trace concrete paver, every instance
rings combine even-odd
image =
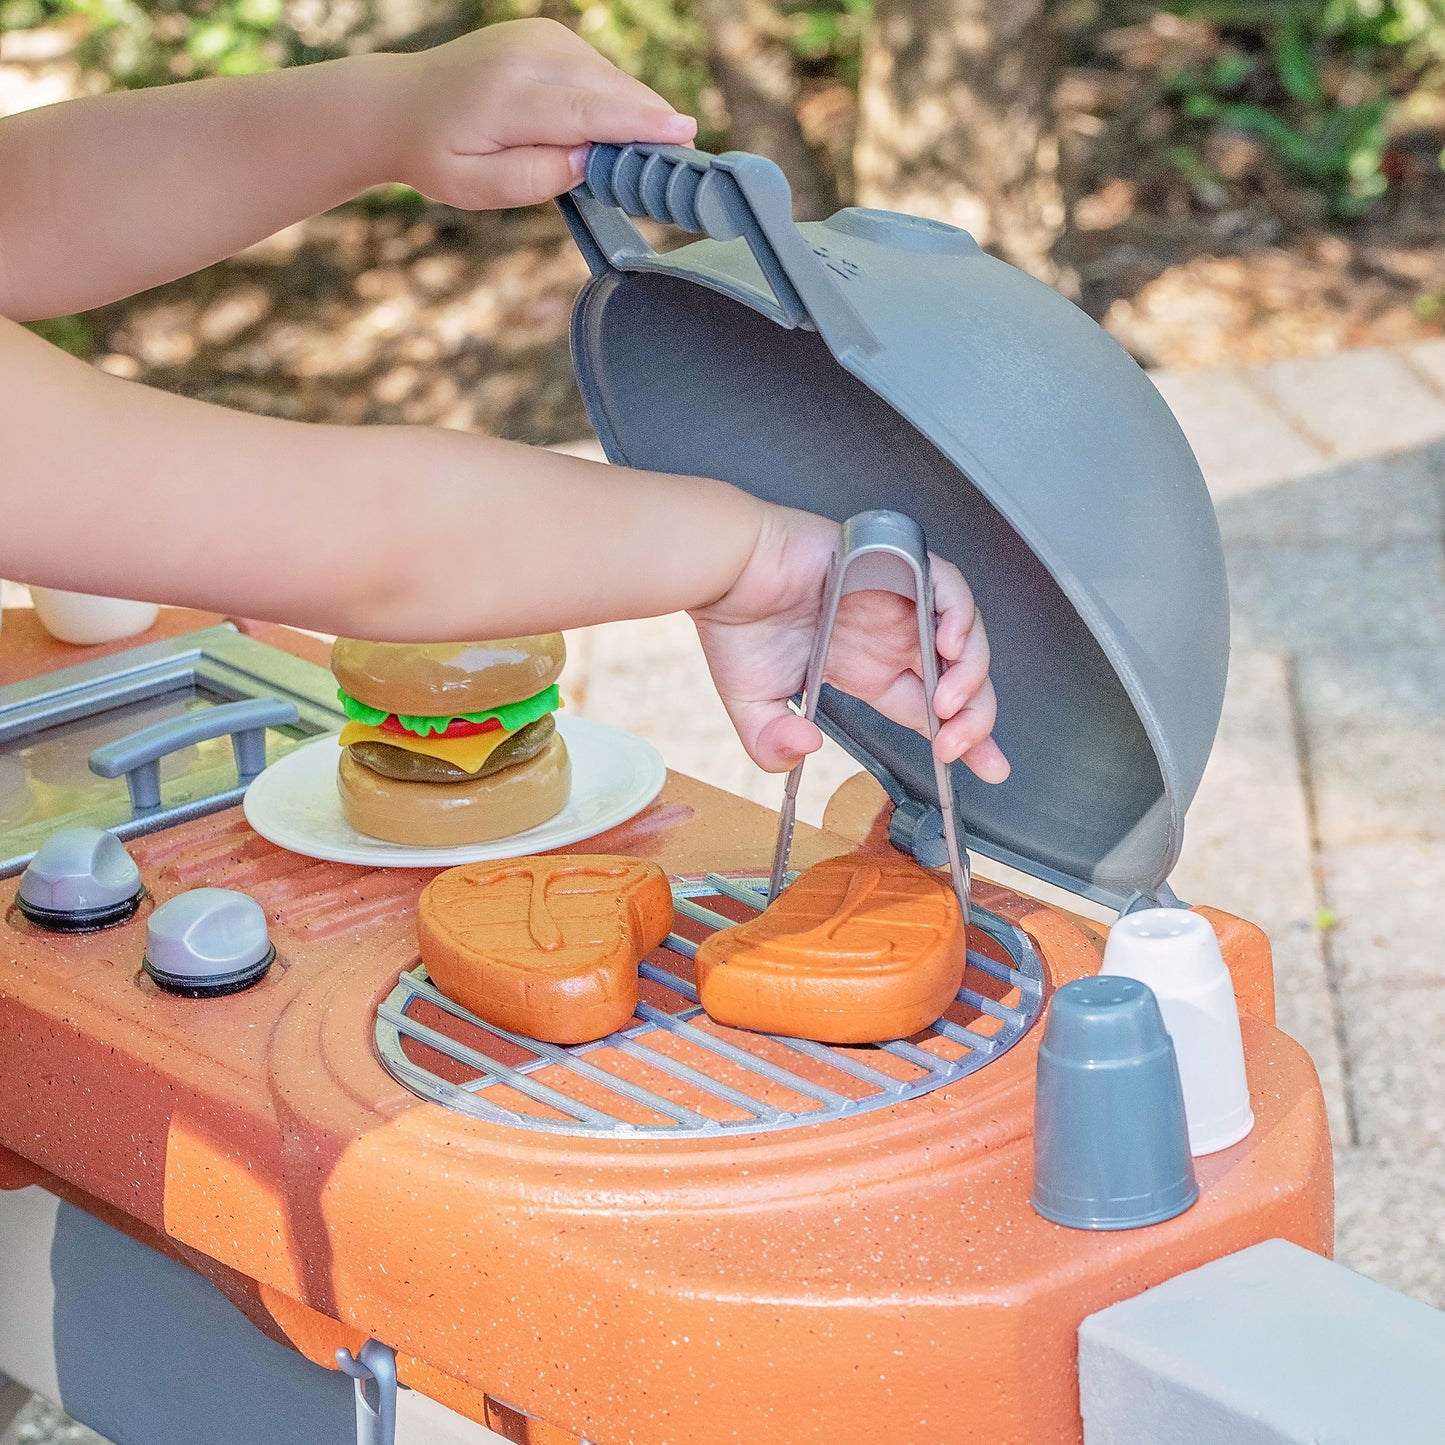
[[[1183,853],[1171,880],[1186,901],[1211,904],[1254,921],[1268,932],[1273,948],[1279,1025],[1305,1046],[1319,1069],[1334,1137],[1339,1144],[1350,1140],[1338,1027],[1317,920],[1321,904],[1313,861],[1310,814],[1293,715],[1289,661],[1276,655],[1243,653],[1233,656],[1223,718],[1213,754],[1187,820]]]
[[[1216,489],[1216,504],[1223,539],[1229,548],[1250,544],[1294,548],[1340,543],[1355,549],[1375,549],[1393,541],[1437,541],[1445,529],[1445,446],[1431,444],[1381,458],[1369,458],[1258,486],[1250,490]]]
[[[1329,655],[1300,659],[1299,690],[1310,738],[1310,760],[1321,841],[1327,849],[1387,839],[1445,840],[1445,650],[1390,650],[1368,658],[1353,658],[1346,667]]]
[[[1189,440],[1217,498],[1247,495],[1258,487],[1272,488],[1283,480],[1311,473],[1328,464],[1328,454],[1289,419],[1268,397],[1253,386],[1247,374],[1228,368],[1199,373],[1156,372],[1151,376]]]
[[[1330,946],[1339,985],[1355,988],[1386,989],[1411,985],[1445,984],[1445,958],[1440,945],[1440,900],[1445,897],[1445,842],[1404,838],[1394,838],[1328,850],[1323,857],[1324,901],[1335,917]],[[1445,1038],[1438,1045],[1445,1051]]]
[[[1377,456],[1415,446],[1445,434],[1445,397],[1424,379],[1404,358],[1392,351],[1363,350],[1336,355],[1275,361],[1250,372],[1251,384],[1268,396],[1302,433],[1315,441],[1338,460]]]
[[[1400,1159],[1370,1148],[1338,1151],[1335,1158],[1337,1235],[1336,1258],[1343,1264],[1439,1308],[1445,1308],[1445,1149],[1438,1145]]]
[[[1361,1146],[1381,1150],[1395,1158],[1407,1158],[1445,1142],[1445,983],[1432,986],[1360,989],[1348,988],[1343,991],[1343,1024],[1350,1059],[1355,1121]]]
[[[1337,1246],[1341,1262],[1438,1306],[1445,1306],[1445,970],[1437,942],[1436,901],[1445,889],[1445,508],[1445,341],[1393,353],[1371,352],[1272,365],[1241,374],[1170,378],[1164,389],[1194,443],[1217,504],[1232,583],[1235,670],[1216,754],[1191,817],[1179,878],[1207,878],[1211,895],[1264,923],[1275,942],[1281,1024],[1308,1046],[1322,1072],[1336,1144]],[[1278,659],[1292,685],[1270,692],[1257,676],[1261,653]],[[1269,419],[1274,412],[1324,459],[1312,469]],[[1293,727],[1296,748],[1266,745],[1271,707],[1278,728]],[[1319,916],[1307,922],[1298,916],[1312,890]],[[1253,759],[1244,743],[1249,729],[1264,726]],[[1284,773],[1296,768],[1297,795]]]
[[[1353,670],[1376,652],[1399,648],[1445,648],[1445,553],[1435,541],[1399,541],[1377,549],[1360,550],[1344,545],[1308,548],[1250,546],[1231,548],[1227,557],[1234,612],[1234,645],[1240,649],[1292,654],[1327,654],[1337,657],[1342,668]]]
[[[1433,389],[1445,396],[1445,337],[1405,346],[1400,353],[1406,363]]]

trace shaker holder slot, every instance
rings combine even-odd
[[[300,712],[294,703],[273,697],[247,699],[168,719],[96,749],[87,759],[90,770],[102,778],[126,777],[133,815],[141,815],[161,807],[159,770],[162,758],[183,748],[229,735],[233,746],[239,785],[246,785],[266,767],[265,738],[266,729],[298,723]]]
[[[593,273],[662,261],[627,216],[644,217],[719,241],[744,240],[763,274],[783,325],[818,331],[836,355],[851,351],[871,356],[882,345],[792,219],[790,185],[775,162],[742,151],[716,156],[679,146],[595,144],[589,150],[584,181],[558,203]]]

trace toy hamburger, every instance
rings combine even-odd
[[[342,732],[338,787],[346,820],[359,833],[412,846],[456,846],[489,841],[531,829],[559,813],[568,799],[571,781],[569,757],[552,715],[560,703],[556,681],[566,660],[563,637],[557,633],[492,641],[404,644],[337,639],[330,661],[349,722]]]

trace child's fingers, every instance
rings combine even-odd
[[[989,674],[990,648],[981,618],[975,617],[974,623],[966,635],[956,660],[949,665],[943,673],[934,699],[934,710],[940,719],[946,720],[955,716],[982,687]]]
[[[866,699],[873,708],[891,720],[915,731],[926,734],[929,730],[926,693],[921,678],[910,670],[898,674],[884,690]]]
[[[975,622],[976,610],[974,598],[961,572],[953,564],[931,555],[930,563],[936,619],[936,645],[941,656],[950,661],[958,659]]]
[[[566,147],[587,143],[631,143],[684,144],[696,136],[697,122],[692,118],[676,111],[642,86],[642,94],[610,85],[542,85],[537,89],[535,102],[518,106],[498,138],[512,144],[534,143]]]
[[[941,725],[934,743],[935,755],[944,761],[962,760],[985,781],[1000,782],[1008,775],[1009,767],[1002,753],[995,745],[988,747],[997,715],[997,701],[992,682],[986,680],[958,713]]]
[[[991,735],[964,754],[961,761],[983,781],[996,784],[1007,780],[1011,770],[1007,759]]]

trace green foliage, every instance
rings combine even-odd
[[[134,88],[181,78],[246,73],[272,68],[290,58],[282,18],[282,0],[211,0],[185,7],[170,0],[0,0],[0,30],[26,28],[63,20],[84,25],[79,57],[88,70],[101,73],[117,88]]]
[[[707,79],[705,35],[690,6],[680,0],[570,0],[579,32],[619,67],[642,79],[678,106],[696,115]]]
[[[1392,123],[1413,91],[1445,86],[1445,0],[1165,0],[1079,0],[1090,12],[1147,20],[1163,9],[1210,27],[1216,41],[1207,60],[1163,80],[1180,124],[1169,142],[1168,158],[1203,203],[1219,204],[1228,191],[1200,157],[1208,133],[1221,128],[1250,133],[1272,149],[1302,181],[1322,191],[1341,215],[1359,214],[1387,189],[1385,160]],[[0,31],[65,21],[83,31],[81,59],[94,75],[117,87],[145,86],[184,77],[244,73],[364,48],[382,33],[387,0],[356,0],[352,18],[333,0],[0,0]],[[459,26],[543,13],[568,19],[609,58],[694,114],[712,115],[706,36],[689,0],[458,0],[452,13]],[[772,0],[777,33],[786,37],[803,74],[857,85],[864,36],[875,0]],[[714,147],[726,138],[705,128],[700,143]]]
[[[75,356],[88,358],[96,351],[96,340],[89,324],[83,316],[65,316],[27,323],[27,328],[37,335]]]
[[[1445,77],[1445,0],[1177,0],[1169,8],[1179,15],[1217,27],[1221,45],[1209,64],[1168,78],[1182,118],[1204,127],[1221,127],[1258,136],[1303,179],[1326,194],[1339,214],[1356,215],[1367,209],[1388,187],[1383,163],[1392,119],[1401,100],[1414,89],[1438,86]]]
[[[810,68],[837,75],[856,86],[864,35],[873,15],[873,0],[831,0],[831,3],[787,3],[780,8],[789,24],[792,47],[800,62]]]

